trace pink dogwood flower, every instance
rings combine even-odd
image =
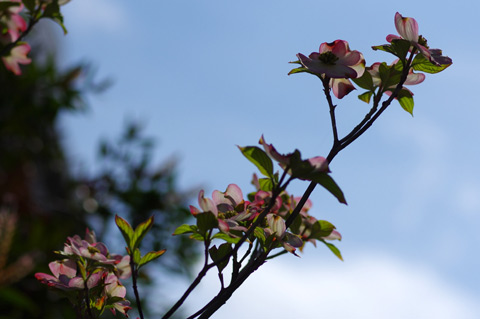
[[[397,39],[403,39],[411,42],[412,46],[414,47],[424,56],[431,62],[437,65],[446,65],[452,64],[452,60],[448,57],[442,55],[442,51],[439,49],[429,49],[427,45],[427,40],[423,36],[419,35],[419,29],[417,21],[415,19],[408,17],[403,17],[400,13],[396,12],[394,20],[395,20],[395,26],[399,36],[391,34],[387,35],[386,39],[389,43]]]
[[[2,59],[5,67],[16,75],[21,75],[21,70],[19,64],[27,64],[31,63],[31,59],[26,56],[30,51],[30,46],[26,43],[18,43],[15,47],[11,49],[9,56],[3,56]]]
[[[67,259],[63,260],[51,262],[49,264],[50,271],[52,272],[53,276],[45,273],[36,273],[35,278],[44,284],[53,287],[63,290],[70,290],[76,286],[70,284],[70,283],[77,273],[76,261],[71,260]]]
[[[124,299],[114,303],[113,304],[113,308],[111,308],[112,313],[115,314],[117,310],[128,318],[127,312],[131,309],[129,300],[124,300],[126,293],[126,289],[119,280],[114,274],[111,273],[106,276],[105,281],[105,293],[108,298],[116,297]]]
[[[332,89],[335,96],[340,99],[355,89],[348,78],[357,78],[363,75],[365,68],[365,61],[362,53],[356,50],[352,51],[349,48],[348,42],[343,40],[336,40],[330,43],[325,42],[320,45],[319,52],[313,52],[307,57],[299,52],[297,55],[299,61],[308,72],[329,80],[329,85]]]

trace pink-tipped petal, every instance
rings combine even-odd
[[[199,205],[203,212],[207,212],[209,211],[213,213],[216,217],[218,215],[218,211],[216,206],[212,200],[204,197],[204,190],[202,190],[199,192],[198,199]]]
[[[397,12],[395,15],[395,24],[397,31],[402,38],[413,42],[418,42],[419,32],[418,24],[415,19],[406,17],[403,17],[402,15]]]
[[[265,140],[263,134],[259,140],[259,144],[263,145],[265,151],[269,157],[270,157],[281,164],[284,164],[288,165],[289,163],[289,156],[278,153],[274,146],[271,144],[267,144]]]
[[[74,260],[68,259],[64,259],[66,260],[56,261],[49,263],[49,267],[53,275],[58,278],[61,275],[65,275],[70,278],[72,278],[76,276],[77,270],[76,262]]]
[[[392,40],[401,39],[401,37],[396,35],[390,34],[388,35],[387,35],[386,39],[388,42],[392,42]]]
[[[421,73],[413,73],[413,69],[412,71],[411,69],[404,83],[404,85],[415,85],[421,83],[425,80],[425,74]]]
[[[332,88],[334,95],[339,99],[341,99],[349,93],[354,90],[355,90],[355,88],[350,81],[351,80],[345,79],[338,79],[334,78],[336,79],[331,79],[330,85]]]
[[[338,231],[334,230],[333,230],[330,235],[329,235],[323,238],[326,240],[341,240],[342,238],[341,234]]]
[[[26,56],[30,51],[30,47],[27,43],[23,43],[14,47],[10,52],[10,55],[2,57],[5,67],[16,75],[21,75],[21,70],[19,64],[29,64],[32,60]]]
[[[324,157],[320,156],[316,156],[318,157],[315,157],[308,159],[308,162],[314,167],[314,171],[317,172],[329,172],[328,164],[327,160]]]
[[[242,201],[243,203],[243,194],[239,186],[235,184],[229,184],[227,188],[225,193],[225,197],[229,198],[233,201],[234,205],[235,206],[239,205]]]

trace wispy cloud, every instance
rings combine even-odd
[[[307,319],[326,318],[349,319],[353,318],[384,319],[432,318],[441,319],[469,319],[480,318],[480,308],[475,301],[478,296],[473,296],[440,277],[434,270],[425,266],[407,262],[378,252],[365,252],[356,256],[350,256],[346,262],[313,260],[275,260],[267,264],[256,273],[236,292],[234,296],[213,318],[241,319],[246,318],[302,318]],[[214,295],[218,286],[213,277],[210,282],[202,287],[200,296]],[[202,306],[194,300],[190,303],[192,311]]]

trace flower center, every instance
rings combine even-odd
[[[427,49],[429,48],[427,44],[427,40],[421,35],[419,35],[418,42],[421,45],[427,48]]]
[[[335,63],[339,58],[334,54],[330,51],[328,51],[319,55],[319,60],[328,65],[335,65]]]

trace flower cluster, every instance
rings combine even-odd
[[[248,229],[264,210],[269,209],[267,214],[255,230],[254,236],[265,250],[282,247],[287,251],[295,254],[296,248],[303,248],[306,242],[311,242],[315,244],[317,240],[324,242],[327,240],[342,239],[331,223],[324,221],[320,221],[307,213],[312,205],[310,201],[303,207],[300,214],[287,230],[286,221],[298,203],[299,198],[293,196],[284,191],[271,203],[272,195],[272,190],[254,174],[252,184],[256,187],[256,191],[248,194],[248,200],[244,200],[242,190],[235,184],[229,184],[225,192],[215,190],[212,194],[212,198],[206,198],[203,190],[199,191],[198,200],[199,208],[190,205],[190,211],[197,219],[208,214],[214,217],[215,222],[211,223],[210,229],[216,228],[220,231],[211,238],[221,238],[229,242],[234,243],[246,233]],[[194,233],[193,238],[201,240],[205,239],[203,235],[199,237],[201,226],[190,226],[184,225],[178,228],[175,234]]]
[[[82,309],[83,313],[94,312],[100,314],[106,309],[110,309],[114,314],[118,311],[128,317],[127,312],[130,308],[130,302],[125,299],[126,289],[119,280],[131,277],[130,256],[125,256],[110,254],[105,244],[96,241],[95,233],[87,229],[85,239],[81,239],[80,236],[68,237],[63,250],[56,252],[65,258],[54,261],[49,264],[52,275],[43,273],[36,273],[35,276],[40,282],[65,293],[68,297],[72,297],[76,300],[82,300]]]
[[[2,28],[2,33],[0,36],[0,42],[3,48],[14,43],[15,44],[2,58],[5,67],[12,72],[17,75],[21,74],[20,64],[28,64],[32,61],[27,56],[30,51],[30,46],[24,42],[18,41],[22,33],[26,31],[27,27],[27,23],[19,13],[23,10],[24,6],[20,0],[9,0],[12,5],[0,11],[0,25]]]

